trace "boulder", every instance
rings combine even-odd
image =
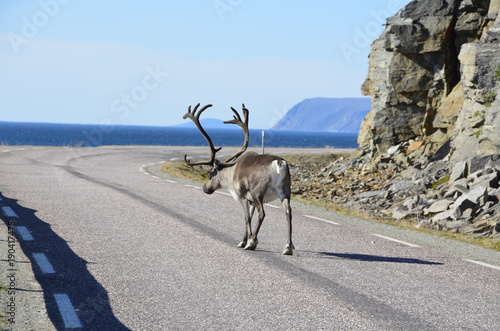
[[[444,199],[446,200],[440,200],[435,202],[429,207],[425,209],[424,210],[424,215],[441,213],[447,210],[448,208],[453,202],[452,200],[448,200]]]
[[[488,190],[484,187],[478,187],[466,193],[461,196],[451,205],[449,210],[452,214],[454,219],[457,219],[461,217],[464,211],[470,208],[473,210],[475,210],[484,205],[488,199]]]
[[[450,181],[453,182],[461,178],[467,177],[468,173],[468,165],[466,161],[461,161],[456,163],[450,175]]]

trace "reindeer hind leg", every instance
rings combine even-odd
[[[295,249],[294,245],[292,241],[292,211],[290,205],[290,198],[286,198],[282,200],[282,204],[285,211],[288,227],[288,241],[282,254],[285,255],[293,255],[293,250]]]

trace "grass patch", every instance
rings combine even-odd
[[[202,183],[208,180],[209,178],[208,174],[206,174],[207,169],[204,169],[199,166],[192,167],[187,165],[183,162],[166,162],[161,166],[160,170],[163,172],[175,177],[197,181]]]
[[[492,103],[496,100],[496,93],[492,91],[491,91],[489,92],[488,92],[483,95],[484,101],[484,106],[488,108],[491,107]]]
[[[450,179],[450,175],[448,175],[441,178],[432,184],[431,187],[432,189],[436,189],[437,188],[443,184],[448,182]]]

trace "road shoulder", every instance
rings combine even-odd
[[[40,284],[36,281],[31,262],[24,253],[16,237],[11,236],[15,222],[8,220],[2,215],[4,222],[0,222],[0,262],[2,273],[0,283],[5,289],[0,291],[0,310],[3,316],[0,326],[2,330],[56,330],[48,316],[45,304],[44,294]]]

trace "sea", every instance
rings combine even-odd
[[[208,143],[196,128],[186,127],[164,126],[99,125],[83,124],[26,123],[22,122],[0,122],[0,145],[68,146],[81,147],[94,147],[108,145],[153,145],[176,146],[203,146]],[[262,146],[263,136],[265,147],[317,148],[357,148],[357,133],[297,131],[267,130],[259,130],[251,129],[249,146]],[[215,146],[241,146],[244,138],[241,129],[206,128]]]

